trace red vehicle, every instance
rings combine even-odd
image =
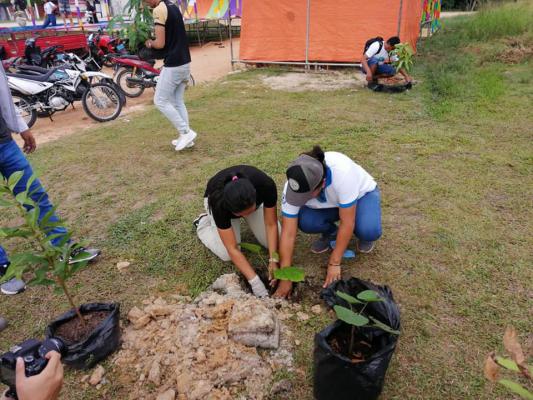
[[[155,60],[144,61],[137,56],[132,55],[128,56],[115,57],[112,59],[115,69],[114,80],[128,97],[138,97],[144,92],[145,88],[155,87],[160,73],[160,68],[155,68]],[[195,82],[191,73],[189,80],[189,86],[194,86]]]
[[[101,29],[97,33],[93,33],[88,36],[87,40],[89,48],[93,56],[96,59],[100,61],[99,63],[112,68],[113,63],[110,56],[120,56],[125,55],[128,53],[125,45],[119,37],[114,37],[103,33]]]

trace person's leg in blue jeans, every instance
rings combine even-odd
[[[356,202],[356,216],[354,232],[355,236],[359,239],[358,250],[363,253],[370,252],[374,246],[374,242],[378,240],[382,234],[381,221],[380,190],[377,187],[375,190],[366,194]],[[339,212],[338,208],[319,209],[313,209],[303,206],[300,211],[298,218],[299,229],[305,233],[314,234],[318,233],[322,234],[320,239],[313,244],[312,251],[318,253],[328,250],[330,241],[335,239],[337,229],[336,222],[339,221]],[[314,251],[318,249],[323,251]]]
[[[33,174],[32,168],[24,155],[14,140],[0,144],[0,172],[5,178],[9,178],[14,172],[23,171],[23,175],[13,190],[15,195],[26,190],[27,183],[29,179]],[[35,179],[30,186],[31,199],[39,206],[39,222],[53,207],[49,200],[46,192],[42,186],[39,180]],[[18,279],[14,278],[9,281],[4,283],[0,287],[2,293],[11,295],[16,294],[24,290],[25,286],[24,282]],[[0,246],[0,275],[4,275],[9,265],[9,260],[4,249]],[[64,234],[68,231],[63,227],[56,227],[49,231],[47,235]],[[61,241],[62,237],[58,236],[51,242],[56,245]],[[56,222],[60,219],[54,214],[50,219],[51,222]],[[33,207],[25,206],[28,210]]]
[[[26,190],[27,183],[29,179],[33,174],[31,166],[23,153],[15,141],[10,141],[4,144],[0,144],[0,173],[7,178],[17,171],[24,171],[24,174],[15,187],[14,190],[15,195]],[[31,199],[38,204],[39,210],[39,222],[53,207],[44,188],[37,178],[30,187]],[[54,227],[47,235],[64,234],[67,232],[64,227]],[[61,236],[52,239],[52,244],[57,245],[62,240]],[[56,222],[60,219],[55,214],[50,218],[50,222]],[[27,210],[31,210],[32,206],[25,206]]]
[[[330,242],[336,238],[337,227],[335,222],[339,220],[339,215],[338,208],[314,209],[305,206],[300,209],[298,217],[298,225],[300,230],[306,233],[312,234],[316,234],[320,233],[322,235],[311,245],[311,251],[317,254],[322,253],[330,249]]]
[[[357,201],[356,212],[356,223],[354,233],[359,240],[358,245],[358,250],[363,253],[367,253],[373,250],[374,244],[382,235],[381,216],[380,193],[379,189],[377,186],[375,190],[366,194]]]

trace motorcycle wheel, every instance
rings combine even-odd
[[[23,95],[13,94],[12,96],[14,104],[20,111],[22,117],[26,123],[29,129],[35,124],[37,117],[37,112],[32,106],[30,101],[27,97]]]
[[[127,97],[126,97],[124,92],[121,87],[117,84],[110,78],[102,78],[100,82],[107,84],[114,87],[117,91],[118,92],[123,106],[125,106],[127,101]]]
[[[138,97],[144,92],[145,88],[141,84],[137,85],[132,85],[127,82],[127,78],[133,78],[142,79],[142,75],[138,74],[134,75],[132,70],[124,69],[119,72],[116,78],[117,83],[122,90],[126,96],[133,98]]]
[[[105,122],[114,120],[120,115],[123,103],[122,102],[118,90],[114,87],[104,83],[96,83],[89,88],[84,94],[82,100],[83,109],[90,117],[99,122]]]

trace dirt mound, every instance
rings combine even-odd
[[[506,47],[499,55],[500,60],[507,64],[515,64],[520,63],[533,56],[533,43],[530,41],[522,40],[519,38],[511,38],[506,41]]]
[[[227,274],[217,279],[210,289],[199,296],[191,303],[189,298],[175,295],[170,302],[159,298],[146,301],[143,311],[135,306],[127,315],[130,322],[123,335],[123,347],[114,360],[121,381],[131,386],[130,399],[226,400],[235,399],[265,399],[271,390],[273,374],[280,370],[292,370],[292,334],[283,323],[284,309],[289,307],[288,303],[269,299],[259,299],[243,291],[236,274]],[[265,349],[258,353],[257,347]]]
[[[354,71],[346,72],[333,71],[315,73],[317,72],[291,72],[276,76],[263,77],[262,82],[273,90],[279,90],[292,92],[315,91],[329,91],[345,89],[354,89],[366,86],[365,76],[358,70]]]

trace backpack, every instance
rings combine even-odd
[[[365,44],[363,53],[367,53],[366,52],[371,45],[376,42],[380,42],[380,46],[376,54],[380,52],[382,49],[384,44],[384,40],[383,38],[378,36],[379,37],[372,38],[366,41]]]

